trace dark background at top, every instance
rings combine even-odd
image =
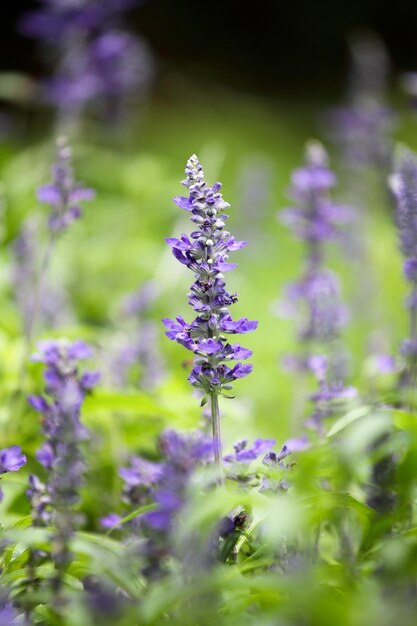
[[[260,0],[242,3],[237,0],[224,0],[220,2],[193,2],[189,0],[148,0],[142,6],[130,13],[130,24],[144,35],[159,58],[161,72],[178,70],[202,80],[208,79],[208,88],[212,80],[256,93],[273,94],[310,87],[321,90],[331,85],[341,84],[346,64],[346,39],[349,34],[360,29],[370,29],[379,34],[388,47],[396,70],[417,69],[417,0],[403,0],[399,3],[385,3],[380,0],[352,0],[346,2],[303,0],[282,2],[278,0]],[[18,17],[26,10],[38,6],[36,1],[10,0],[1,7],[0,28],[0,70],[19,70],[38,75],[41,70],[34,43],[20,37],[15,30]]]

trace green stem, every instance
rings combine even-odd
[[[224,474],[222,460],[222,449],[220,425],[220,418],[219,411],[218,396],[216,392],[210,393],[211,403],[211,412],[212,424],[213,442],[214,458],[216,470],[218,478],[218,482],[220,485],[224,485]]]
[[[408,368],[407,385],[408,386],[407,393],[408,397],[407,399],[410,412],[414,413],[416,406],[416,389],[417,367],[416,359],[413,357],[412,361]],[[413,307],[410,312],[410,338],[414,343],[417,338],[417,312],[413,305]],[[417,296],[417,285],[414,283],[411,295],[412,302],[414,302]]]

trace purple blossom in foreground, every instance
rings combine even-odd
[[[62,232],[72,222],[80,217],[82,212],[80,203],[93,199],[95,194],[92,189],[84,188],[75,182],[72,166],[72,151],[65,138],[59,138],[57,142],[56,159],[52,169],[52,176],[53,180],[50,184],[42,186],[38,189],[38,197],[39,201],[50,206],[51,210],[49,221],[50,230],[54,233]]]
[[[84,467],[84,461],[80,446],[88,437],[87,431],[80,421],[81,407],[86,396],[98,381],[99,375],[95,372],[79,373],[78,362],[92,356],[92,349],[82,341],[51,340],[39,343],[39,350],[31,359],[44,363],[45,395],[28,397],[29,402],[33,409],[42,414],[42,431],[45,439],[36,456],[38,460],[45,468],[47,476],[46,485],[35,476],[31,476],[28,494],[32,504],[32,514],[35,525],[44,525],[52,523],[56,528],[54,561],[58,568],[65,565],[69,558],[67,545],[75,523],[75,519],[71,509],[78,502]]]
[[[0,597],[0,626],[30,626],[23,614],[20,614],[8,597],[8,593],[4,588]]]
[[[244,334],[256,329],[258,323],[243,318],[234,322],[227,308],[238,300],[237,294],[227,292],[223,274],[235,268],[237,264],[229,263],[229,253],[244,248],[246,242],[236,240],[225,227],[228,216],[224,211],[231,205],[224,201],[220,192],[221,184],[217,182],[210,188],[204,180],[204,172],[195,154],[188,160],[185,172],[187,178],[181,183],[188,189],[189,195],[174,197],[174,202],[181,208],[189,212],[196,229],[190,235],[182,234],[180,238],[168,238],[167,243],[171,246],[174,257],[192,271],[196,279],[188,293],[189,303],[198,316],[189,324],[179,315],[176,320],[164,319],[168,338],[176,341],[195,354],[194,367],[189,377],[190,383],[210,397],[213,431],[214,453],[220,481],[222,481],[222,462],[218,395],[231,389],[234,381],[247,375],[252,371],[252,365],[239,362],[231,368],[226,364],[233,360],[246,360],[253,353],[239,344],[229,344],[226,334]]]
[[[417,370],[417,156],[410,150],[402,148],[397,155],[394,173],[390,178],[391,188],[396,204],[396,220],[400,249],[404,258],[403,270],[405,279],[410,284],[410,292],[406,302],[410,317],[409,337],[402,343],[401,352],[407,363],[407,369],[404,375],[403,383],[407,386],[415,386]]]
[[[15,472],[22,468],[26,463],[26,456],[22,452],[20,447],[16,445],[0,450],[0,476],[10,472]],[[0,488],[0,502],[3,498],[3,493]]]
[[[170,536],[177,518],[185,503],[188,487],[193,474],[198,468],[213,463],[213,447],[210,438],[199,431],[182,433],[169,429],[160,434],[159,445],[162,459],[157,462],[148,460],[138,456],[131,457],[129,466],[120,469],[119,473],[124,483],[123,500],[135,509],[153,502],[155,508],[122,525],[124,531],[131,529],[143,539],[146,538],[146,542],[142,544],[142,556],[147,562],[146,573],[150,576],[158,575],[163,560],[171,551]],[[101,524],[106,528],[113,528],[122,518],[112,513],[101,519]]]

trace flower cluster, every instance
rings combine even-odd
[[[22,452],[20,447],[16,445],[0,450],[0,476],[10,472],[15,472],[22,468],[26,463],[26,456]],[[0,488],[0,502],[3,498],[3,493]]]
[[[406,279],[410,285],[411,290],[407,300],[407,306],[410,312],[410,337],[402,342],[401,352],[408,364],[408,377],[417,366],[417,156],[411,151],[404,148],[397,155],[395,171],[390,180],[392,190],[396,204],[396,219],[400,248],[404,258],[403,271]]]
[[[330,242],[340,241],[342,234],[341,226],[352,220],[352,210],[333,201],[330,196],[330,191],[336,183],[336,177],[328,167],[326,151],[319,143],[309,143],[306,150],[306,161],[304,166],[295,170],[292,176],[291,195],[297,206],[285,209],[280,215],[281,219],[292,228],[296,236],[304,242],[306,250],[306,261],[304,273],[300,279],[288,287],[285,308],[293,315],[302,315],[299,324],[299,338],[303,345],[301,358],[291,359],[292,365],[296,369],[313,371],[319,383],[320,389],[319,394],[323,392],[324,380],[328,391],[335,396],[345,397],[345,390],[343,385],[344,369],[342,365],[343,359],[337,344],[341,331],[347,320],[347,312],[341,301],[339,282],[335,274],[328,270],[325,265],[326,245]],[[317,425],[319,414],[322,418],[330,405],[326,403],[326,411],[322,411],[323,399],[311,398],[319,403],[322,409],[314,411],[314,419],[308,421],[309,425]],[[329,353],[326,358],[313,356],[317,347]],[[317,367],[319,360],[322,365]]]
[[[325,244],[332,241],[338,241],[341,237],[341,225],[351,220],[352,212],[350,208],[335,203],[330,197],[329,192],[336,183],[336,177],[327,165],[327,156],[323,147],[317,143],[309,143],[306,150],[306,161],[304,166],[295,170],[292,176],[291,195],[298,205],[283,210],[280,214],[281,220],[292,228],[296,236],[304,242],[306,247],[306,267],[302,278],[288,288],[288,304],[297,308],[300,302],[304,302],[308,312],[300,331],[300,337],[302,341],[325,343],[337,337],[347,318],[346,312],[341,303],[339,283],[336,276],[325,267]]]
[[[64,340],[41,342],[38,351],[32,358],[45,364],[45,388],[46,396],[30,396],[28,400],[31,406],[42,415],[42,431],[45,439],[36,456],[46,471],[47,478],[46,485],[36,476],[31,476],[28,494],[32,504],[34,524],[43,525],[53,522],[57,529],[58,545],[55,561],[63,562],[67,559],[66,546],[73,525],[71,507],[79,501],[79,494],[84,468],[84,460],[79,446],[87,437],[87,431],[80,421],[80,410],[85,397],[98,381],[99,376],[98,372],[85,372],[80,374],[78,370],[78,361],[88,358],[93,354],[91,348],[82,341],[68,342]]]
[[[230,315],[228,307],[237,301],[237,294],[229,293],[226,289],[223,274],[235,268],[236,264],[229,262],[229,253],[244,248],[246,242],[236,240],[224,226],[229,216],[223,212],[230,206],[223,199],[220,192],[221,184],[217,182],[210,188],[204,180],[204,172],[195,154],[187,162],[186,177],[182,184],[189,189],[189,196],[173,198],[176,204],[191,214],[191,220],[198,228],[189,235],[182,234],[180,238],[168,238],[167,243],[171,246],[173,254],[178,261],[188,267],[194,274],[196,279],[188,295],[190,304],[197,313],[197,317],[189,324],[179,315],[175,321],[168,319],[163,320],[167,330],[166,335],[184,346],[196,355],[195,365],[189,377],[190,383],[207,394],[218,393],[231,389],[233,381],[249,374],[252,370],[252,365],[239,362],[232,368],[225,364],[233,360],[246,360],[253,353],[239,344],[229,344],[225,336],[229,334],[244,334],[256,329],[258,323],[244,318],[234,321]]]
[[[151,71],[150,56],[143,42],[125,30],[122,23],[124,13],[136,4],[138,0],[83,0],[75,2],[64,2],[60,0],[44,0],[42,8],[28,14],[23,18],[21,26],[25,35],[38,39],[56,53],[52,55],[57,64],[54,77],[46,83],[46,98],[55,105],[64,114],[72,117],[93,102],[107,114],[118,116],[121,102],[128,96],[136,93],[148,83]]]
[[[62,137],[57,142],[56,159],[52,169],[52,183],[42,186],[38,190],[38,197],[39,201],[48,205],[52,208],[49,220],[49,226],[52,233],[58,233],[63,231],[68,225],[81,216],[80,202],[91,200],[94,196],[94,190],[80,186],[75,181],[72,166],[72,150],[68,145],[66,139]]]
[[[193,473],[198,467],[213,463],[213,446],[209,437],[199,431],[183,433],[168,429],[160,433],[159,446],[162,457],[161,462],[150,461],[139,456],[132,456],[129,467],[121,468],[119,473],[124,482],[124,501],[134,507],[139,507],[152,502],[155,506],[154,509],[140,515],[129,523],[131,529],[140,529],[141,538],[146,537],[147,540],[142,549],[142,556],[150,563],[146,573],[153,575],[160,566],[159,560],[169,553],[169,538],[176,519],[186,501],[187,490]],[[104,527],[111,528],[120,523],[123,518],[113,513],[100,520]]]

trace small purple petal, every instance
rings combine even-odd
[[[192,211],[193,208],[191,200],[187,197],[177,196],[173,198],[174,203],[179,207],[188,211]]]
[[[20,446],[15,445],[8,448],[6,448],[0,451],[0,473],[6,473],[12,471],[17,471],[26,464],[26,456],[22,452]]]
[[[61,202],[61,195],[59,190],[53,185],[45,185],[38,188],[37,195],[39,201],[46,204],[50,204],[55,206],[59,206]]]
[[[105,528],[110,529],[114,527],[120,523],[122,519],[123,518],[114,513],[110,514],[100,519],[100,524]]]

